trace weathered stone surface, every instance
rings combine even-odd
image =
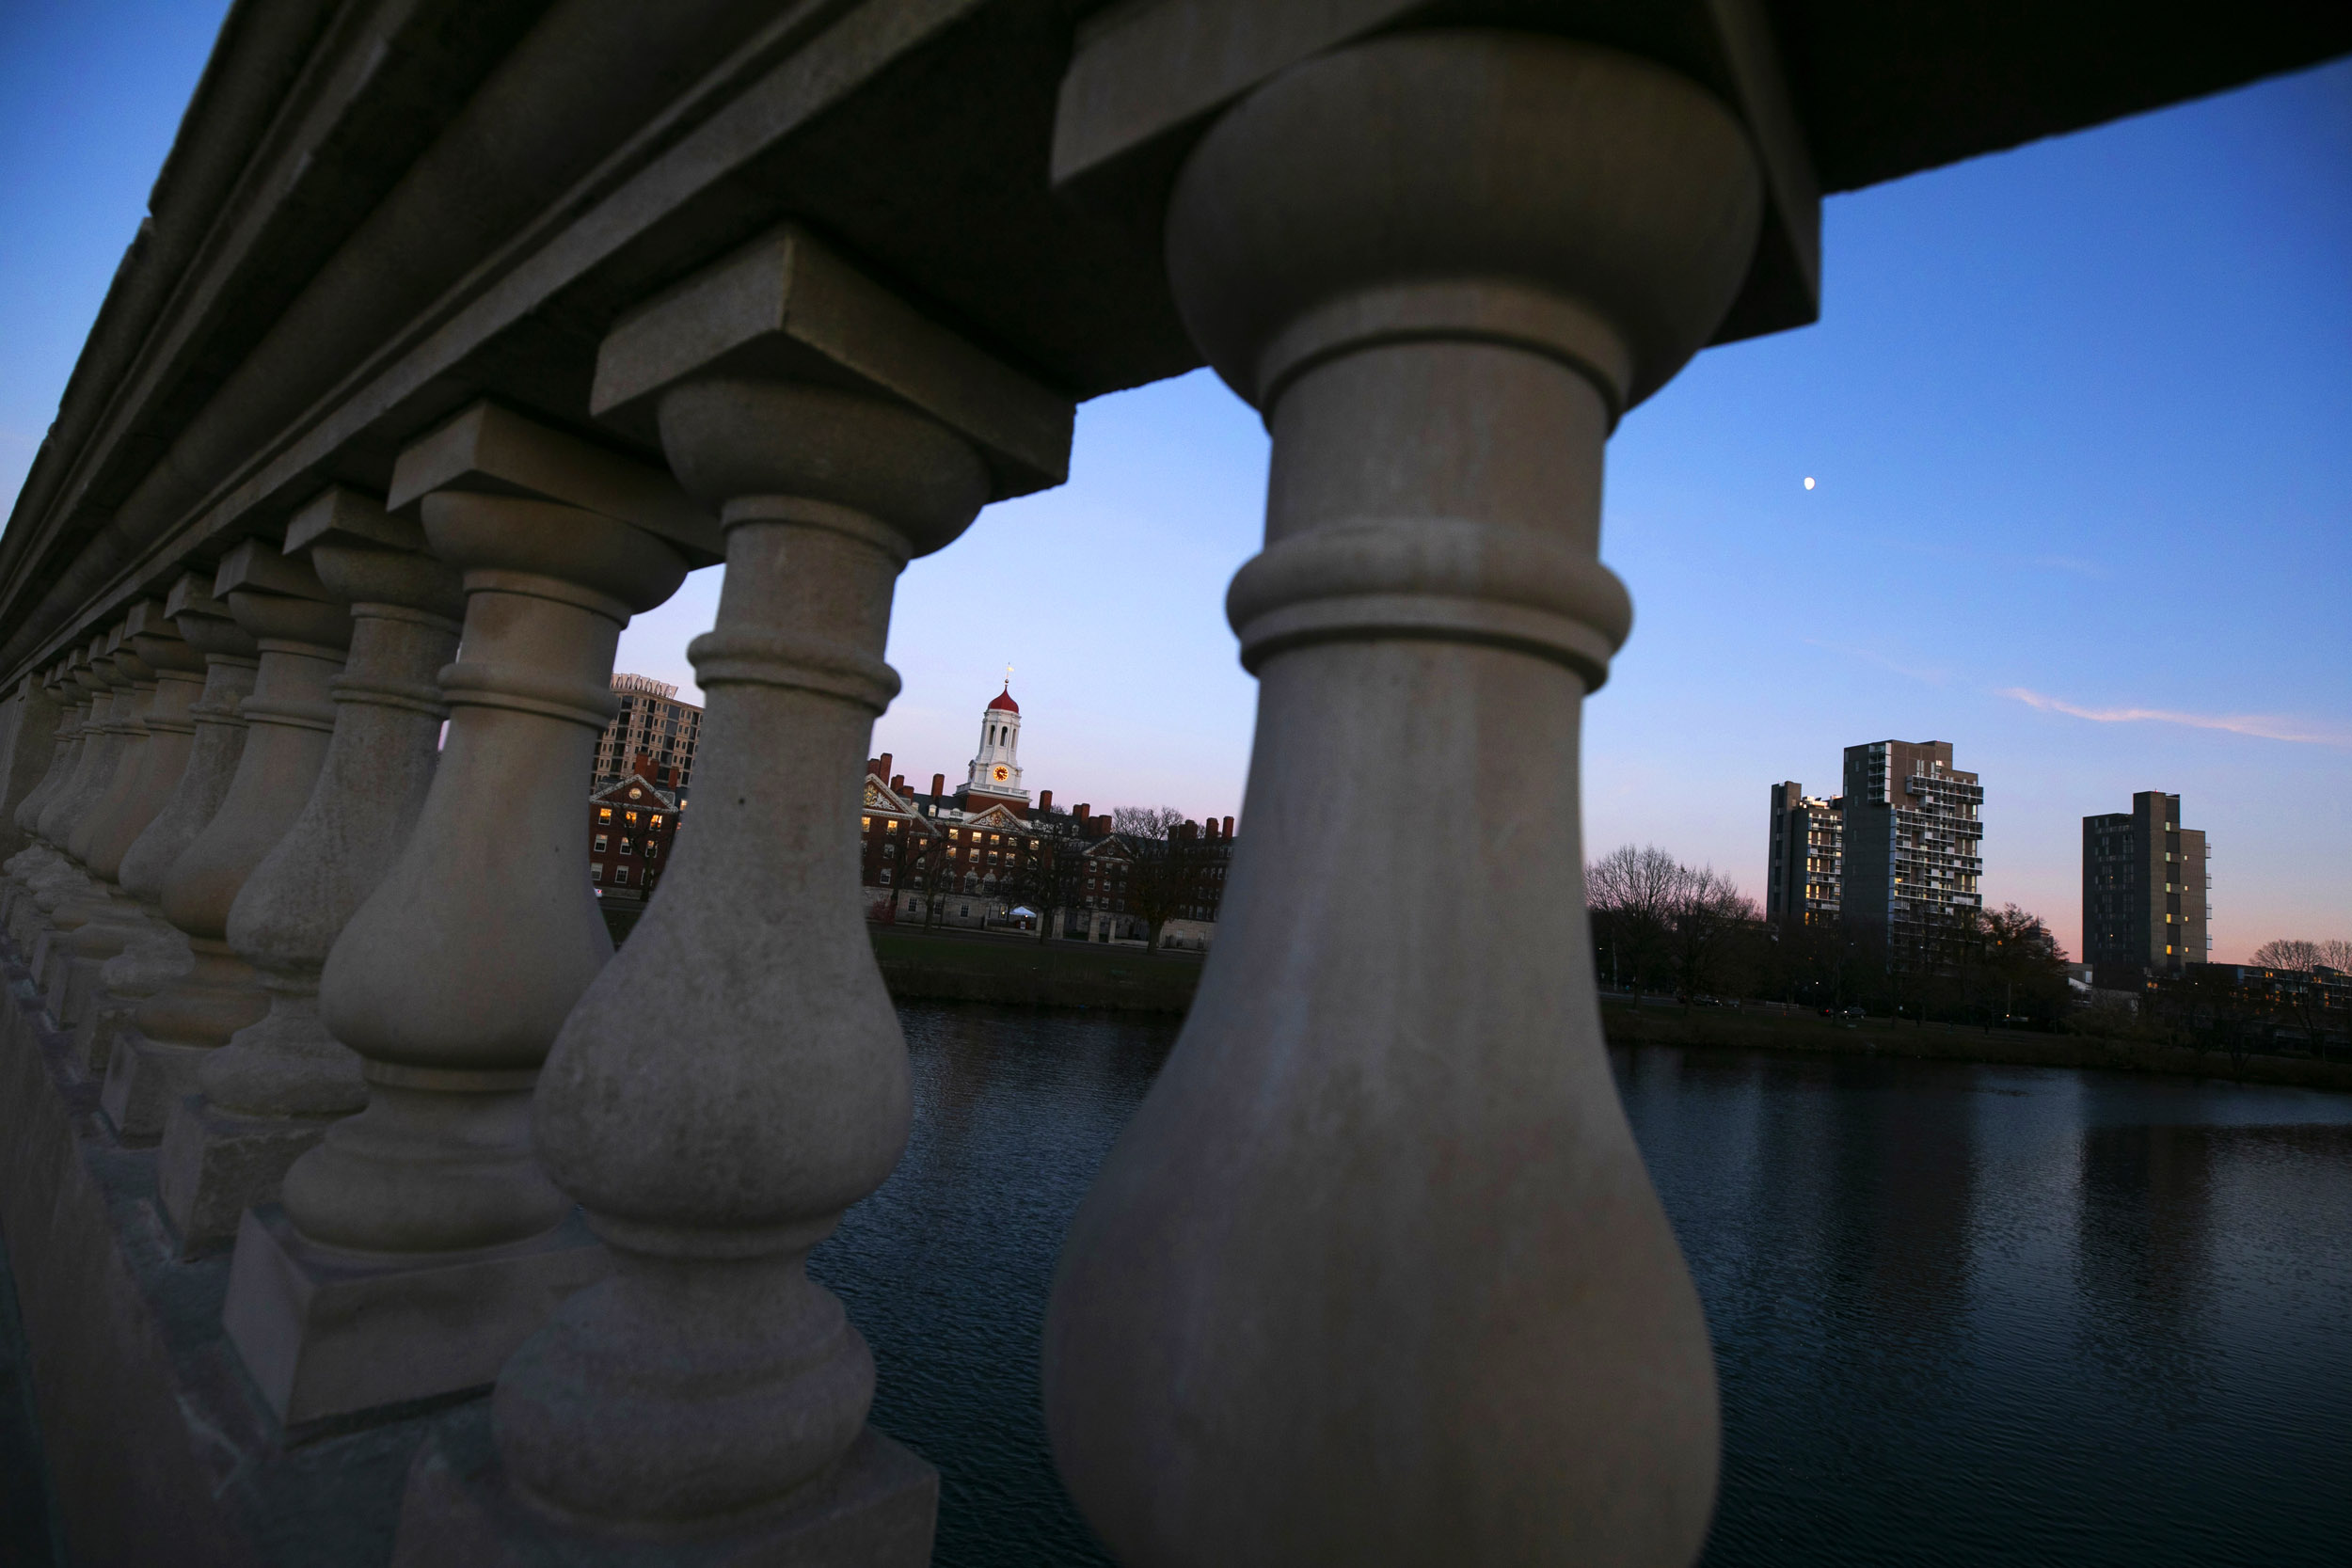
[[[481,1568],[922,1568],[930,1561],[939,1482],[937,1471],[901,1446],[868,1427],[833,1468],[782,1503],[713,1537],[632,1540],[566,1523],[519,1499],[508,1486],[485,1422],[447,1422],[419,1452],[409,1477],[393,1568],[441,1568],[457,1562]]]
[[[1043,1394],[1057,1465],[1089,1519],[1122,1561],[1209,1565],[1593,1562],[1675,1568],[1697,1555],[1711,1510],[1719,1445],[1713,1367],[1699,1303],[1626,1123],[1603,1050],[1579,875],[1578,747],[1581,706],[1631,621],[1625,591],[1597,562],[1603,442],[1618,413],[1704,344],[1739,287],[1758,221],[1757,176],[1739,123],[1698,87],[1630,56],[1523,34],[1393,35],[1302,63],[1240,100],[1200,141],[1176,180],[1168,226],[1170,279],[1209,361],[1265,414],[1274,437],[1264,551],[1237,574],[1227,608],[1262,692],[1245,815],[1213,952],[1180,1041],[1073,1222],[1047,1318]]]
[[[246,1211],[222,1314],[223,1325],[262,1396],[288,1427],[484,1388],[508,1354],[542,1323],[564,1297],[604,1275],[610,1266],[604,1248],[576,1217],[550,1231],[504,1247],[477,1249],[442,1259],[369,1259],[307,1242],[277,1205]]]

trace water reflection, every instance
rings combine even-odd
[[[1628,1113],[1698,1283],[1716,1345],[1725,1412],[1724,1477],[1709,1564],[2341,1563],[2352,1536],[2352,1097],[2077,1073],[1884,1060],[1818,1060],[1647,1049],[1613,1056]],[[939,1564],[961,1568],[1106,1561],[1054,1481],[1037,1409],[1037,1346],[1054,1259],[1071,1212],[1173,1041],[1173,1026],[1098,1016],[914,1006],[902,1009],[916,1073],[916,1131],[902,1167],[820,1250],[812,1267],[848,1299],[882,1366],[876,1420],[942,1465]]]

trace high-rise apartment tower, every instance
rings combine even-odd
[[[2182,828],[2181,797],[2159,791],[2135,792],[2130,812],[2086,816],[2083,820],[2082,936],[2085,962],[2115,974],[2117,980],[2181,973],[2185,964],[2205,962],[2209,945],[2208,850],[2203,832]]]
[[[1982,787],[1977,774],[1956,769],[1951,743],[1887,740],[1847,747],[1844,752],[1842,913],[1850,925],[1883,939],[1892,959],[1934,950],[1939,934],[1965,911],[1980,910]]]
[[[1767,919],[1777,924],[1786,917],[1800,924],[1835,923],[1839,913],[1842,875],[1843,799],[1804,796],[1801,784],[1790,780],[1772,786],[1766,907]]]
[[[591,789],[628,776],[638,756],[647,757],[660,783],[687,785],[698,743],[702,708],[675,700],[676,686],[639,674],[615,673],[610,687],[619,700],[621,709],[599,738]]]

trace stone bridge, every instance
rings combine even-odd
[[[1705,347],[1815,319],[1821,197],[2213,90],[2352,50],[2352,9],[2326,0],[2126,7],[2056,0],[237,0],[0,545],[0,807],[9,992],[0,1050],[0,1208],[65,1534],[82,1563],[921,1563],[930,1558],[937,1475],[866,1423],[874,1363],[805,1255],[892,1167],[909,1130],[909,1067],[862,925],[853,817],[871,727],[898,685],[882,657],[896,576],[998,501],[1061,482],[1078,401],[1210,364],[1273,432],[1264,549],[1233,580],[1228,612],[1262,698],[1247,815],[1217,943],[1181,1042],[1068,1236],[1043,1347],[1048,1426],[1071,1493],[1122,1562],[1143,1565],[1688,1563],[1704,1539],[1717,1474],[1717,1402],[1705,1323],[1606,1070],[1577,881],[1579,713],[1631,625],[1629,597],[1597,558],[1603,450],[1616,421]],[[616,956],[594,907],[580,801],[621,626],[721,561],[724,597],[691,655],[707,698],[692,830],[641,927]],[[779,761],[832,757],[829,792]]]

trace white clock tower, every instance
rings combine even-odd
[[[1017,757],[1021,715],[1017,703],[1009,696],[1008,678],[1006,689],[989,703],[983,712],[979,745],[970,766],[967,785],[968,793],[1027,802],[1028,794],[1022,784],[1022,770]]]

